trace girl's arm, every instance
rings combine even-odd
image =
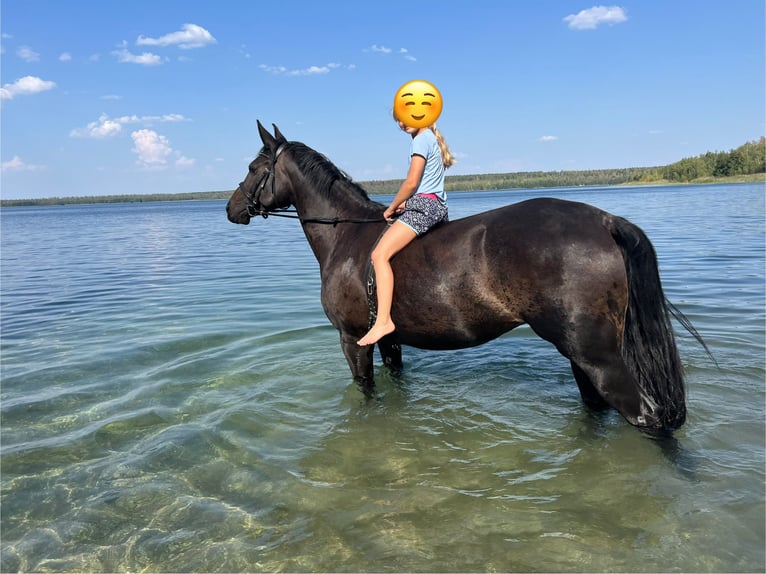
[[[409,169],[406,178],[400,187],[394,199],[384,213],[384,217],[389,221],[395,213],[404,209],[404,204],[417,190],[423,175],[426,163],[426,159],[422,156],[418,154],[412,154]]]

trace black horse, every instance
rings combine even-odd
[[[453,221],[432,230],[403,249],[392,261],[396,279],[392,315],[398,330],[377,343],[384,363],[395,370],[401,369],[401,345],[437,350],[467,348],[485,343],[525,323],[568,358],[584,403],[597,408],[612,406],[630,423],[649,432],[673,431],[685,422],[686,412],[683,373],[671,323],[672,314],[703,344],[687,320],[665,298],[660,280],[655,249],[641,229],[626,220],[586,204],[541,197]],[[356,382],[365,390],[373,387],[373,346],[359,347],[356,341],[368,330],[370,314],[366,271],[371,250],[385,228],[383,205],[370,200],[365,191],[322,155],[300,142],[288,142],[275,125],[272,134],[257,122],[264,147],[249,166],[249,172],[227,203],[227,216],[233,223],[248,224],[255,215],[283,214],[292,206],[320,266],[322,306],[331,323],[339,330],[342,348]]]

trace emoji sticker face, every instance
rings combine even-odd
[[[419,128],[428,127],[435,123],[442,111],[442,100],[440,92],[429,82],[422,80],[413,80],[400,87],[395,96],[394,103],[394,113],[397,119],[408,127]]]

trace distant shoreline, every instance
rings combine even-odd
[[[524,189],[545,189],[604,186],[648,186],[717,184],[726,183],[766,183],[766,174],[762,173],[727,177],[707,177],[685,182],[677,182],[665,180],[642,180],[638,178],[643,170],[649,171],[656,168],[634,168],[614,170],[596,170],[580,172],[536,172],[448,176],[445,180],[445,188],[451,192],[489,191]],[[234,190],[162,194],[153,193],[141,194],[61,197],[19,199],[0,199],[0,207],[26,207],[33,206],[163,202],[168,201],[196,201],[229,199]],[[391,194],[395,194],[401,180],[357,182],[372,196]]]

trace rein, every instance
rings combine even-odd
[[[295,210],[287,208],[281,208],[272,212],[260,210],[250,215],[261,215],[265,220],[270,216],[287,218],[300,220],[303,223],[316,223],[321,224],[336,225],[340,223],[355,223],[359,224],[370,223],[374,223],[386,221],[382,216],[378,218],[331,218],[309,217],[300,217]]]
[[[287,208],[279,208],[272,211],[264,210],[260,205],[260,197],[267,184],[270,175],[272,197],[275,197],[275,166],[278,158],[289,142],[283,142],[278,147],[271,159],[271,168],[265,169],[252,194],[242,192],[247,202],[247,210],[250,217],[259,215],[265,219],[271,215],[284,218],[297,219],[304,223],[310,223],[325,224],[334,226],[340,223],[353,223],[357,224],[374,223],[386,221],[384,217],[370,218],[342,218],[302,217],[298,215],[296,210]]]

